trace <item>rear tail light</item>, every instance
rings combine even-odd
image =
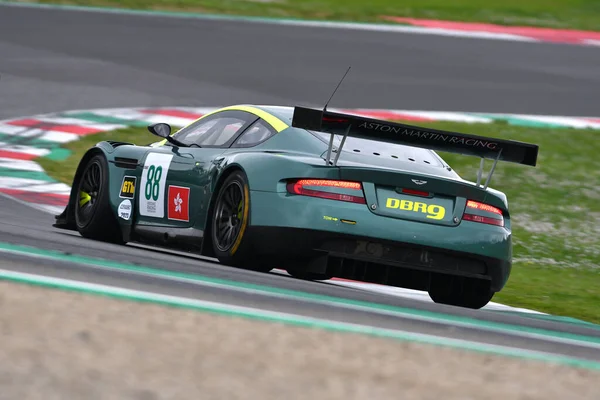
[[[478,202],[471,200],[470,199],[467,203],[467,208],[484,211],[496,214],[502,216],[502,212],[500,209],[493,206]]]
[[[358,182],[320,179],[299,179],[288,182],[287,187],[287,191],[292,194],[349,202],[361,204],[367,204],[362,189],[362,184]]]
[[[486,204],[471,200],[468,200],[465,212],[463,216],[463,220],[499,226],[504,226],[504,219],[503,215],[502,210],[496,207]],[[473,214],[474,211],[478,212],[478,214]],[[487,216],[484,214],[488,214]]]

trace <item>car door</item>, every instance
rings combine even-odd
[[[145,160],[141,176],[138,224],[160,226],[170,229],[175,228],[190,228],[194,226],[204,226],[203,222],[210,202],[210,184],[217,174],[222,160],[221,156],[235,138],[258,118],[253,114],[241,111],[229,110],[209,115],[182,129],[172,136],[186,146],[176,146],[168,143],[150,152]]]

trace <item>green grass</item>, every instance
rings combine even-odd
[[[84,136],[79,140],[71,142],[62,147],[71,150],[71,154],[67,159],[56,161],[43,157],[35,159],[50,176],[71,186],[76,169],[83,154],[90,148],[99,142],[105,140],[110,140],[128,142],[134,143],[140,145],[145,145],[159,141],[161,139],[152,135],[145,127],[133,127],[91,135]]]
[[[541,146],[537,167],[527,167],[509,163],[500,163],[493,177],[492,186],[508,195],[513,225],[514,261],[512,276],[504,290],[495,296],[493,300],[513,306],[529,308],[553,314],[572,317],[600,324],[600,185],[600,130],[542,129],[515,127],[502,123],[488,124],[429,123],[424,125],[442,129],[531,142]],[[143,128],[130,128],[113,132],[87,136],[66,146],[74,154],[64,161],[58,162],[42,158],[38,160],[50,175],[70,185],[76,167],[83,152],[100,140],[122,140],[144,145],[157,140]],[[478,163],[477,158],[440,153],[464,179],[475,180]]]
[[[519,25],[596,30],[600,29],[600,2],[595,0],[490,0],[483,2],[479,0],[459,0],[455,1],[441,0],[295,0],[141,0],[41,0],[40,2],[51,3],[117,7],[139,9],[234,14],[238,15],[357,21],[380,21],[382,15],[463,21],[482,22],[509,25]]]
[[[535,309],[553,314],[573,317],[600,324],[600,185],[600,160],[597,155],[600,151],[600,131],[586,130],[518,128],[504,124],[482,125],[444,124],[431,124],[440,128],[531,142],[540,145],[538,166],[534,168],[505,163],[501,163],[492,180],[492,187],[505,192],[508,196],[513,225],[514,262],[512,275],[506,287],[494,297],[494,301],[514,306]],[[465,179],[475,180],[477,164],[473,158],[440,153]]]

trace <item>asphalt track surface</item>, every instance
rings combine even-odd
[[[457,308],[333,285],[325,282],[315,282],[300,280],[274,273],[262,273],[227,267],[199,256],[144,246],[131,245],[119,246],[88,240],[73,232],[60,230],[50,227],[54,219],[51,215],[0,196],[0,242],[60,251],[69,254],[81,254],[92,257],[152,267],[170,271],[199,274],[206,277],[224,279],[346,299],[474,318],[479,321],[496,322],[600,338],[600,330],[573,324],[561,324],[514,314]],[[284,299],[254,293],[216,288],[199,287],[191,282],[178,281],[104,268],[95,268],[89,265],[48,260],[33,257],[3,253],[1,267],[7,270],[120,287],[155,293],[243,306],[310,317],[417,333],[423,333],[449,338],[537,351],[600,362],[600,343],[590,345],[572,344],[508,334],[504,332],[493,332],[475,327],[461,327],[451,323],[422,321],[409,318],[394,317],[367,310],[356,310],[316,303],[304,298]]]
[[[64,110],[108,107],[184,105],[195,106],[240,103],[317,104],[325,99],[348,64],[355,69],[331,105],[338,107],[391,108],[463,111],[482,111],[574,115],[596,115],[598,111],[592,99],[600,85],[597,67],[600,63],[600,51],[592,48],[546,44],[515,43],[412,35],[270,26],[253,23],[183,20],[0,7],[0,119]],[[503,313],[461,309],[282,276],[229,268],[195,256],[131,246],[117,246],[86,240],[73,233],[52,229],[53,216],[0,197],[0,242],[20,244],[125,262],[262,285],[454,315],[589,336],[600,337],[600,331],[573,324],[563,324]],[[301,299],[275,301],[267,296],[217,289],[199,289],[192,284],[92,268],[88,266],[3,254],[2,268],[163,293],[383,327],[391,327],[478,342],[507,345],[600,361],[600,349],[434,323],[386,316],[374,313],[312,303]]]
[[[599,113],[596,100],[600,84],[600,51],[596,47],[454,38],[440,36],[284,26],[235,21],[231,22],[32,9],[0,6],[0,118],[85,108],[174,105],[213,106],[246,103],[295,105],[299,103],[311,105],[323,104],[348,66],[354,68],[332,103],[336,107],[370,108],[595,116]]]

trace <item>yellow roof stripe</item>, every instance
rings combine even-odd
[[[241,105],[237,105],[235,106],[231,106],[220,109],[214,112],[230,110],[236,110],[248,112],[253,114],[261,118],[268,123],[278,132],[280,132],[285,129],[289,127],[286,123],[281,120],[273,115],[263,110],[256,107]]]
[[[271,125],[278,133],[285,129],[289,127],[286,123],[281,120],[273,115],[263,110],[256,107],[243,105],[235,105],[218,109],[204,115],[191,123],[194,123],[204,118],[219,112],[226,111],[244,111],[255,115],[261,118]]]

